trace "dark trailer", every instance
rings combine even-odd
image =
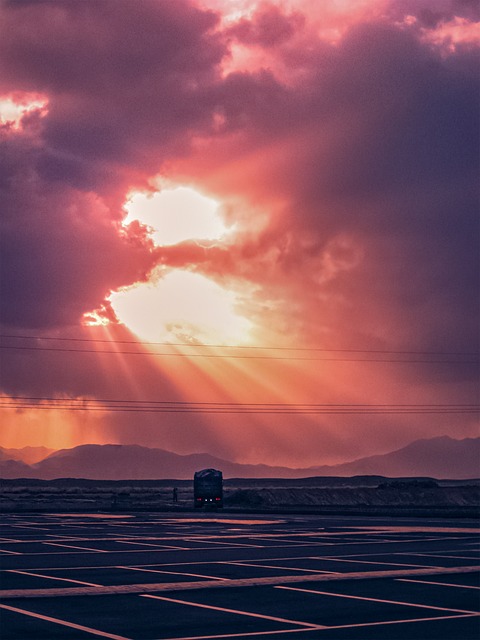
[[[222,472],[214,469],[205,469],[194,473],[194,504],[195,508],[208,507],[219,508],[223,508],[223,477]]]

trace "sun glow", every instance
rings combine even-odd
[[[234,293],[224,289],[211,280],[201,275],[182,270],[173,270],[164,275],[160,274],[148,283],[143,283],[112,293],[109,299],[117,318],[143,341],[159,341],[182,342],[205,344],[240,344],[248,342],[251,322],[235,312],[236,297]]]
[[[12,96],[0,97],[0,125],[9,125],[15,129],[21,128],[22,120],[24,116],[30,112],[37,110],[45,110],[48,101],[36,95],[28,94],[23,94],[20,96]]]
[[[151,237],[158,246],[172,245],[188,240],[216,240],[225,235],[228,231],[218,214],[219,203],[213,199],[205,196],[191,188],[182,186],[171,189],[167,189],[151,194],[137,192],[131,193],[125,208],[128,214],[122,223],[126,226],[135,220],[151,228]]]
[[[2,437],[1,446],[8,448],[22,448],[28,446],[43,446],[53,449],[71,448],[80,444],[98,443],[103,444],[102,432],[103,414],[88,413],[88,420],[86,420],[87,412],[87,402],[85,406],[85,413],[81,411],[72,411],[54,408],[55,403],[46,400],[38,403],[36,407],[26,408],[17,408],[13,406],[19,402],[10,400],[8,396],[1,396],[4,407],[2,411]],[[65,399],[67,405],[70,399]],[[12,408],[7,407],[11,402]]]
[[[155,268],[148,282],[138,283],[111,293],[108,300],[116,318],[143,341],[220,345],[227,344],[243,344],[248,342],[252,323],[238,312],[239,297],[234,291],[225,289],[212,280],[187,268],[176,269],[163,266]],[[127,215],[123,223],[126,227],[135,220],[149,228],[150,235],[157,247],[171,246],[187,241],[198,243],[221,242],[229,230],[219,216],[220,203],[199,193],[190,187],[178,186],[174,188],[165,188],[153,194],[135,192],[131,193],[125,207]],[[86,315],[84,320],[89,324],[98,324],[105,315],[100,310]]]

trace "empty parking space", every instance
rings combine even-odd
[[[454,637],[476,638],[480,632],[478,530],[476,521],[440,521],[309,516],[246,517],[204,512],[194,518],[157,514],[104,514],[6,515],[2,529],[1,586],[2,640],[104,638],[129,640],[181,638],[309,638],[429,638],[441,640]]]

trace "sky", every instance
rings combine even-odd
[[[183,453],[205,452],[239,462],[301,467],[336,463],[397,449],[416,439],[447,435],[457,439],[478,435],[479,272],[478,163],[480,9],[471,0],[83,0],[1,0],[0,5],[0,96],[1,330],[0,446],[65,448],[90,443],[138,444]]]

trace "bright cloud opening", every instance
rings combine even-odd
[[[17,129],[21,127],[22,118],[28,113],[32,111],[45,108],[48,101],[36,95],[26,94],[19,97],[16,96],[0,97],[0,125],[10,125]]]
[[[211,280],[201,275],[181,270],[174,270],[156,280],[140,284],[112,293],[109,299],[118,319],[142,340],[152,342],[159,341],[186,342],[217,345],[222,344],[240,344],[248,342],[252,323],[237,313],[235,309],[237,300],[234,293],[224,289]]]
[[[131,194],[125,208],[128,214],[124,221],[125,226],[136,220],[152,229],[152,238],[157,245],[162,246],[175,244],[188,240],[216,240],[225,235],[228,231],[218,214],[219,204],[216,200],[205,196],[188,187],[179,187],[172,189],[165,189],[152,195],[138,192]]]

